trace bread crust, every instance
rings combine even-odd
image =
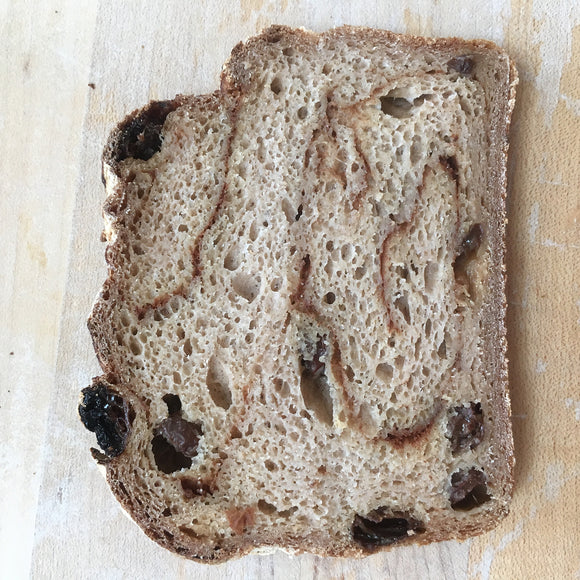
[[[125,289],[119,288],[122,264],[117,238],[124,235],[121,225],[126,217],[126,192],[130,186],[120,169],[128,148],[124,145],[128,134],[139,130],[141,121],[155,117],[160,131],[169,115],[182,108],[193,107],[214,110],[224,103],[232,129],[230,140],[235,133],[239,105],[246,97],[252,81],[252,71],[244,67],[245,61],[257,54],[261,54],[268,45],[285,42],[303,51],[315,51],[317,46],[328,41],[344,43],[363,43],[388,51],[431,51],[453,57],[467,53],[501,60],[501,78],[483,89],[495,100],[489,123],[491,129],[489,149],[490,177],[488,187],[496,193],[490,197],[488,236],[493,263],[489,270],[490,299],[482,315],[486,332],[483,336],[484,348],[490,361],[491,409],[496,422],[493,436],[498,454],[496,463],[489,468],[488,476],[495,481],[501,499],[491,511],[482,511],[479,516],[464,520],[454,526],[445,521],[445,514],[433,515],[426,533],[408,536],[402,543],[424,544],[451,539],[461,540],[491,530],[507,514],[512,493],[514,458],[510,416],[505,319],[506,306],[505,283],[505,244],[508,135],[518,79],[515,66],[505,53],[493,43],[483,40],[466,41],[458,38],[432,39],[361,27],[344,26],[321,34],[280,26],[272,26],[259,35],[237,45],[223,69],[220,90],[212,94],[195,97],[178,96],[172,101],[151,104],[130,114],[111,134],[103,153],[103,179],[107,195],[104,209],[106,222],[105,237],[108,242],[106,254],[109,276],[93,308],[88,323],[94,346],[103,374],[98,380],[107,383],[113,391],[121,392],[132,407],[147,412],[132,384],[120,383],[118,364],[111,352],[107,321],[116,303],[109,298],[113,290],[121,295]],[[127,452],[105,462],[107,481],[119,502],[151,539],[180,555],[203,562],[218,563],[247,554],[264,547],[279,548],[297,553],[308,552],[323,556],[362,557],[373,553],[348,538],[342,543],[328,543],[328,536],[316,532],[300,537],[278,537],[275,531],[241,535],[223,543],[217,550],[212,542],[193,537],[176,537],[175,530],[163,527],[159,519],[160,508],[146,504],[132,493],[130,477],[132,456]],[[171,296],[186,292],[186,286],[176,288]],[[146,147],[143,156],[152,152]],[[389,544],[379,549],[391,549]]]

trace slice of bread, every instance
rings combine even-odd
[[[105,206],[108,276],[88,324],[104,374],[84,391],[79,413],[105,453],[93,449],[117,498],[152,539],[186,557],[215,562],[268,546],[327,555],[360,556],[394,544],[464,538],[490,529],[507,513],[512,491],[513,452],[506,365],[504,238],[508,129],[518,75],[506,54],[489,42],[419,38],[370,29],[345,27],[319,34],[277,26],[236,47],[224,69],[219,92],[155,103],[131,115],[112,133],[104,154]]]

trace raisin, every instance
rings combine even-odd
[[[96,434],[98,444],[108,457],[116,457],[124,451],[132,422],[132,412],[128,404],[120,395],[109,389],[106,383],[96,383],[82,390],[82,400],[78,410],[82,422],[87,429]]]
[[[168,393],[161,398],[166,403],[168,410],[168,414],[172,415],[180,413],[182,408],[182,404],[179,396],[175,394]]]
[[[188,457],[192,458],[196,456],[199,440],[203,433],[199,423],[193,423],[186,420],[179,416],[171,415],[159,425],[157,432],[160,435],[178,451]]]
[[[299,221],[302,215],[303,211],[303,204],[300,204],[297,209],[297,212],[295,217],[295,221]]]
[[[453,412],[448,421],[447,437],[450,441],[453,456],[469,449],[474,449],[480,444],[483,439],[484,435],[483,412],[480,403],[475,403],[471,402],[468,406],[460,406],[454,407]]]
[[[191,467],[193,457],[197,455],[198,444],[203,432],[200,424],[189,422],[178,415],[173,414],[161,422],[152,439],[152,450],[158,468],[165,473],[172,473],[181,469]]]
[[[452,474],[451,479],[451,483],[450,500],[451,506],[454,510],[463,511],[470,510],[490,500],[491,498],[487,491],[486,482],[486,476],[482,471],[475,468],[467,470],[460,470]]]
[[[386,546],[398,542],[412,534],[421,533],[425,531],[421,523],[405,514],[399,513],[394,513],[387,517],[386,515],[386,508],[379,508],[367,514],[367,517],[363,517],[357,514],[354,519],[351,529],[353,540],[365,548],[370,550],[382,546]]]
[[[128,158],[147,160],[160,150],[162,143],[161,131],[167,116],[180,105],[175,101],[158,101],[152,103],[136,116],[128,119],[121,125],[118,139],[115,149],[115,161],[119,162]]]
[[[461,76],[469,76],[473,73],[474,67],[474,62],[472,58],[467,56],[460,56],[452,59],[447,62],[448,69],[458,72]]]

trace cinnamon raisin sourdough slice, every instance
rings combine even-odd
[[[214,94],[153,103],[129,116],[112,134],[104,154],[105,206],[108,276],[88,323],[103,372],[83,393],[80,415],[103,449],[92,453],[106,466],[108,483],[121,503],[151,538],[173,551],[198,560],[217,562],[267,546],[327,555],[361,556],[392,545],[467,537],[490,529],[507,513],[511,495],[513,455],[505,353],[504,234],[508,130],[517,77],[508,57],[491,42],[420,38],[365,28],[345,27],[319,34],[277,26],[235,47],[223,71],[221,89]]]

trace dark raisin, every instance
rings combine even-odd
[[[397,542],[413,534],[421,533],[425,531],[420,522],[401,513],[394,513],[386,517],[386,508],[380,508],[368,514],[366,518],[357,514],[354,519],[351,529],[353,540],[365,548],[370,550],[382,546],[386,546]]]
[[[298,207],[296,216],[295,217],[295,221],[299,221],[302,215],[303,211],[303,204],[300,204]]]
[[[487,491],[486,482],[486,476],[482,471],[475,468],[467,470],[460,470],[452,474],[451,481],[450,502],[453,509],[463,511],[470,510],[486,502],[491,499]]]
[[[181,401],[179,396],[175,394],[165,394],[162,398],[166,404],[168,409],[168,414],[171,415],[178,414],[181,410],[182,406]]]
[[[467,56],[460,56],[452,59],[447,62],[448,69],[458,72],[461,76],[469,76],[473,73],[474,67],[474,62],[472,58]]]
[[[198,444],[203,432],[200,424],[190,422],[177,415],[171,415],[163,421],[156,430],[152,442],[152,450],[158,468],[165,473],[172,473],[181,469],[191,467],[193,457],[197,455]]]
[[[105,383],[97,383],[82,390],[82,400],[78,410],[81,420],[87,429],[96,434],[98,444],[108,457],[116,457],[124,451],[132,422],[132,414],[129,405],[120,395],[109,389]]]
[[[179,416],[171,415],[160,424],[157,430],[157,434],[160,435],[178,451],[187,457],[192,458],[196,456],[199,440],[203,433],[200,423],[193,423],[186,420]]]
[[[484,435],[483,413],[480,403],[475,403],[471,402],[468,406],[455,406],[448,422],[447,437],[451,443],[451,449],[454,456],[459,453],[470,449],[474,449],[482,442]]]
[[[130,117],[121,125],[117,142],[115,146],[115,161],[119,162],[128,158],[147,160],[160,150],[162,144],[161,131],[167,116],[180,105],[175,101],[158,101],[152,103],[135,117]]]
[[[194,498],[192,497],[211,495],[212,492],[210,486],[204,481],[198,478],[197,479],[191,478],[182,478],[180,481],[184,496],[187,498]]]

